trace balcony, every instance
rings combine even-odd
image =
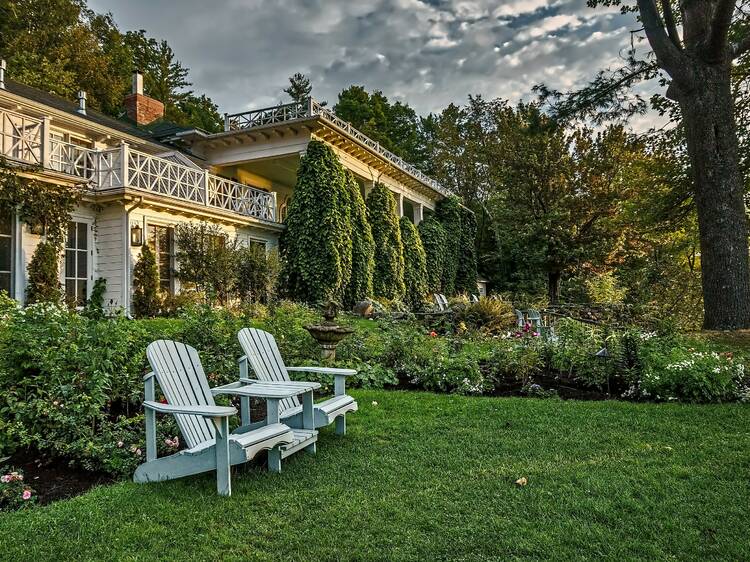
[[[447,196],[448,192],[440,183],[425,174],[417,168],[383,147],[377,142],[371,139],[313,99],[304,102],[285,104],[273,107],[232,114],[225,114],[224,131],[235,131],[314,118],[320,119],[325,123],[338,129],[353,139],[362,146],[376,154],[391,165],[440,193]]]
[[[276,194],[211,174],[207,171],[180,164],[132,149],[124,142],[120,147],[106,150],[95,150],[68,143],[50,135],[49,120],[35,118],[0,108],[0,156],[12,161],[33,166],[79,178],[94,192],[122,188],[135,189],[269,222],[276,222]]]

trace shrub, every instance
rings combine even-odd
[[[603,304],[619,304],[623,302],[627,293],[627,289],[619,286],[618,281],[612,272],[606,272],[586,279],[585,284],[589,302]]]
[[[236,294],[243,301],[250,301],[267,303],[275,297],[279,273],[279,263],[277,250],[266,251],[265,245],[252,243],[239,249],[238,253],[236,279]]]
[[[91,295],[87,301],[83,312],[85,316],[94,319],[103,319],[105,315],[104,306],[104,295],[106,292],[106,278],[97,278],[93,285]]]
[[[178,250],[176,255],[179,268],[175,276],[188,286],[193,285],[197,290],[206,295],[211,302],[217,300],[221,303],[226,304],[234,287],[236,278],[240,244],[236,238],[229,237],[221,227],[211,223],[201,222],[199,223],[180,223],[175,228],[175,239]]]
[[[24,479],[23,472],[5,468],[0,471],[0,512],[14,510],[30,506],[34,504],[37,498],[34,490]]]
[[[497,297],[481,297],[478,302],[468,303],[461,307],[454,307],[455,313],[454,318],[457,323],[462,323],[468,328],[492,335],[503,333],[511,329],[516,323],[516,316],[512,304]]]
[[[388,188],[384,184],[376,183],[367,198],[367,215],[372,231],[375,247],[374,255],[375,267],[373,277],[373,291],[375,297],[383,297],[387,299],[401,299],[405,293],[404,280],[404,257],[395,198]]]
[[[404,258],[404,284],[405,288],[404,299],[406,303],[414,309],[420,308],[427,292],[426,279],[426,254],[417,230],[413,223],[406,217],[401,217],[400,222],[400,228]]]
[[[418,229],[425,251],[426,259],[426,281],[428,291],[434,293],[441,293],[443,271],[444,265],[447,240],[445,231],[440,222],[431,215],[420,222]]]
[[[458,271],[461,247],[461,209],[458,197],[450,196],[438,202],[436,209],[436,217],[440,222],[446,234],[443,266],[441,284],[443,292],[448,295],[456,294],[456,278]]]
[[[283,269],[284,286],[292,298],[309,303],[323,302],[329,299],[341,300],[348,280],[346,276],[347,263],[351,263],[352,240],[347,235],[351,230],[349,225],[348,194],[345,186],[343,169],[333,150],[322,142],[311,141],[298,169],[296,186],[289,207],[286,222],[287,228],[281,238],[281,253]]]
[[[133,297],[132,302],[133,308],[133,312],[136,318],[153,317],[159,313],[161,303],[159,271],[157,266],[155,254],[148,245],[144,245],[141,250],[140,256],[133,270]]]
[[[26,290],[27,303],[60,303],[62,299],[62,293],[59,278],[59,254],[57,246],[48,241],[38,243],[28,267],[28,284]]]
[[[461,206],[459,209],[461,220],[461,224],[455,287],[457,293],[476,294],[478,290],[477,285],[477,258],[476,247],[477,225],[474,213],[468,208]]]
[[[352,261],[351,274],[346,288],[345,302],[349,307],[373,295],[374,246],[374,242],[371,228],[367,218],[367,210],[358,185],[351,172],[347,172],[346,179],[348,188],[350,192],[350,209],[352,240]]]

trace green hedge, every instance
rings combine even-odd
[[[331,299],[342,300],[351,270],[351,257],[352,247],[349,205],[349,193],[345,185],[344,171],[332,148],[319,141],[311,141],[298,169],[296,185],[285,222],[287,227],[281,238],[281,244],[284,286],[291,298],[310,303],[317,303]]]
[[[428,291],[434,293],[438,293],[442,292],[442,280],[446,249],[446,234],[444,229],[440,222],[433,216],[429,216],[421,221],[418,227],[419,234],[425,251],[426,259],[426,282]]]
[[[460,237],[459,258],[457,269],[455,289],[457,293],[470,295],[478,293],[477,284],[477,262],[476,247],[477,225],[474,213],[469,209],[465,207],[460,207],[461,225]]]
[[[444,258],[441,281],[442,292],[448,295],[456,295],[456,280],[461,249],[461,213],[459,200],[454,195],[439,201],[436,207],[436,217],[440,222],[447,234],[444,249]]]
[[[352,173],[347,170],[346,175],[346,184],[350,194],[350,208],[352,252],[351,274],[346,288],[345,301],[347,305],[351,306],[373,295],[374,241],[371,228],[367,218],[367,209],[358,184]]]
[[[400,226],[404,257],[404,278],[405,290],[404,301],[415,310],[423,304],[427,291],[426,253],[417,229],[407,217],[401,217]]]
[[[367,198],[367,212],[368,220],[371,226],[375,247],[375,267],[373,277],[373,284],[374,296],[392,300],[399,300],[403,298],[405,290],[404,281],[404,260],[397,208],[395,198],[388,188],[382,184],[376,183]]]

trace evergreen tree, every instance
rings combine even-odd
[[[281,238],[281,245],[285,285],[290,297],[309,303],[320,303],[329,299],[342,300],[348,279],[346,270],[351,271],[351,256],[352,248],[351,231],[347,224],[349,217],[348,205],[349,197],[346,189],[343,169],[332,148],[319,141],[311,141],[298,169],[297,180],[285,222],[287,227]]]
[[[305,103],[311,96],[312,90],[312,86],[309,79],[303,74],[298,72],[289,78],[290,86],[282,90],[289,95],[293,102],[300,103]]]
[[[418,309],[423,302],[427,291],[426,253],[416,227],[407,217],[400,217],[400,228],[404,258],[404,268],[405,302],[413,309]]]
[[[352,173],[347,171],[346,180],[350,195],[350,208],[352,239],[352,262],[351,275],[346,289],[345,302],[350,306],[373,295],[374,243],[371,227],[367,218],[367,209],[358,184]]]
[[[445,230],[441,224],[434,216],[430,215],[419,223],[418,229],[426,255],[426,282],[428,291],[434,293],[438,293],[442,292],[442,280],[444,264],[445,260],[446,236]]]
[[[396,202],[393,195],[385,185],[376,183],[367,198],[367,212],[368,220],[371,226],[375,247],[375,267],[373,277],[373,288],[375,296],[393,300],[399,300],[403,298],[405,290],[404,283],[404,258]]]
[[[59,252],[57,246],[48,241],[38,243],[28,267],[28,282],[26,290],[27,304],[43,302],[61,303],[62,295],[59,279]]]
[[[134,268],[133,275],[133,312],[136,318],[153,317],[158,314],[161,302],[160,293],[159,295],[160,283],[159,272],[155,255],[149,245],[143,245],[140,256]]]

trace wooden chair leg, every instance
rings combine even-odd
[[[280,448],[277,446],[269,450],[268,455],[268,468],[269,472],[277,473],[281,473],[281,453]]]
[[[341,415],[336,417],[335,422],[335,433],[338,435],[346,435],[346,415]]]
[[[231,496],[231,473],[228,440],[229,433],[227,416],[214,420],[216,427],[216,442],[215,446],[216,458],[216,466],[217,490],[220,495],[227,496]]]

